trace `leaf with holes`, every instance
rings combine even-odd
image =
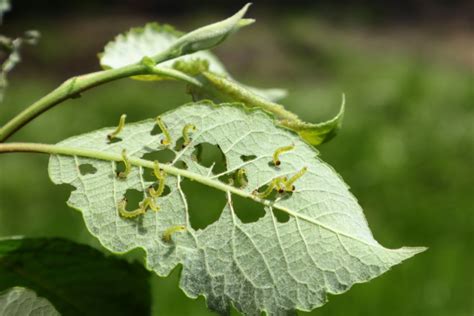
[[[60,315],[50,302],[44,298],[38,297],[34,291],[21,287],[14,287],[0,293],[0,315],[6,316],[25,315],[39,315],[58,316]]]
[[[249,111],[236,104],[217,105],[201,102],[183,106],[160,116],[168,135],[156,134],[155,119],[127,124],[118,136],[121,140],[111,143],[106,138],[115,128],[107,128],[65,140],[54,146],[54,154],[50,157],[49,172],[52,181],[58,184],[66,183],[75,187],[68,201],[70,206],[82,212],[88,228],[105,247],[115,252],[126,252],[138,247],[143,248],[147,255],[147,267],[163,277],[179,264],[183,265],[180,286],[189,297],[205,296],[210,309],[226,314],[232,304],[246,315],[259,315],[263,310],[272,315],[290,314],[295,310],[309,310],[325,304],[327,294],[338,294],[347,291],[353,284],[367,281],[385,272],[392,266],[424,250],[420,248],[387,249],[380,245],[372,236],[361,208],[345,183],[331,167],[319,159],[317,150],[305,143],[293,132],[276,126],[272,117],[260,110]],[[228,200],[218,220],[203,229],[192,229],[187,199],[181,187],[184,178],[223,192]],[[174,156],[169,163],[162,163],[155,173],[159,177],[166,173],[164,183],[170,190],[166,196],[155,197],[148,188],[164,180],[147,180],[147,176],[156,164],[141,157],[165,150]],[[237,216],[233,201],[235,196],[261,204],[265,209],[265,215],[256,221],[244,224]],[[142,202],[152,199],[158,211],[147,208],[137,216],[129,218],[121,216],[124,198],[130,190],[140,191]],[[206,143],[219,146],[225,157],[225,168],[219,172],[200,163],[198,147]],[[187,145],[182,146],[183,128],[189,124],[195,126]],[[285,213],[289,219],[283,222],[275,215],[276,211]],[[117,176],[118,167],[126,164],[128,171],[121,171],[122,178]],[[128,212],[138,207],[138,201],[126,206]],[[82,165],[89,165],[90,172],[81,173]],[[284,146],[292,147],[279,151]]]

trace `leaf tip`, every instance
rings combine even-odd
[[[252,24],[256,22],[256,20],[251,18],[242,18],[238,23],[238,27],[241,28]]]
[[[418,254],[426,251],[427,249],[428,251],[428,247],[403,247],[401,248],[396,250],[396,251],[399,256],[400,263],[402,261],[404,261]]]

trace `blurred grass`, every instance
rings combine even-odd
[[[430,249],[367,284],[354,286],[347,294],[330,297],[327,305],[308,314],[315,315],[467,315],[473,313],[474,289],[472,271],[474,265],[473,240],[473,175],[474,149],[473,72],[469,67],[412,52],[408,46],[400,50],[376,46],[369,37],[357,45],[350,41],[350,34],[318,23],[310,19],[292,18],[257,25],[254,29],[229,40],[219,51],[231,71],[248,82],[262,86],[278,86],[290,89],[290,96],[282,103],[309,121],[320,121],[336,113],[342,91],[347,95],[347,110],[341,134],[328,144],[321,147],[321,156],[341,174],[361,203],[376,239],[386,247],[426,246]],[[80,214],[64,205],[70,189],[52,185],[47,176],[47,156],[27,154],[14,154],[0,156],[0,235],[59,236],[100,247],[85,229]],[[121,80],[85,93],[82,98],[68,101],[32,123],[10,140],[53,143],[67,137],[106,126],[114,126],[121,113],[127,113],[129,122],[151,117],[189,101],[182,85],[170,82],[158,84]],[[0,105],[0,118],[2,122],[59,84],[57,77],[42,73],[15,73],[5,103]],[[152,279],[155,301],[153,308],[156,315],[209,315],[202,297],[197,300],[188,299],[177,287],[179,272],[177,267],[170,277]],[[209,197],[200,201],[200,208],[214,207],[210,212],[214,217],[218,211],[216,201]],[[138,259],[143,253],[135,250],[129,257]],[[48,58],[47,47],[41,46],[42,58]],[[194,195],[199,194],[199,187],[190,189]],[[83,48],[84,44],[76,44],[69,39],[68,43]],[[61,44],[62,38],[47,39]],[[48,37],[47,28],[42,35]]]

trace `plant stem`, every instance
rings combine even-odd
[[[79,97],[81,93],[93,87],[115,80],[126,77],[142,74],[146,71],[146,67],[139,64],[135,64],[119,68],[101,71],[71,78],[67,80],[54,90],[31,105],[17,115],[3,126],[0,130],[0,142],[3,142],[7,139],[23,126],[44,112],[58,104],[70,98]]]
[[[81,93],[89,89],[108,82],[127,77],[146,74],[156,74],[187,82],[201,88],[202,84],[194,78],[174,69],[161,67],[154,67],[152,70],[144,65],[140,64],[134,64],[119,68],[101,71],[71,78],[66,81],[54,90],[21,112],[3,126],[0,130],[0,143],[5,141],[23,126],[49,109],[55,106],[70,98],[74,98],[79,97]]]
[[[201,88],[205,87],[204,86],[200,81],[193,77],[188,75],[183,72],[176,70],[172,68],[159,67],[157,66],[158,67],[153,67],[153,69],[149,69],[150,73],[164,76],[183,81],[187,83],[195,86]]]

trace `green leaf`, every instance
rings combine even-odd
[[[148,281],[149,274],[140,264],[132,264],[112,256],[107,256],[93,248],[57,238],[12,238],[8,239],[0,239],[0,291],[16,286],[22,286],[32,289],[39,295],[48,299],[62,315],[130,315],[134,314],[145,315],[150,313],[150,289]]]
[[[51,316],[60,315],[48,300],[37,296],[34,291],[20,287],[15,287],[7,290],[7,291],[0,293],[0,315],[5,316],[35,315],[44,315]]]
[[[310,144],[316,146],[324,143],[330,140],[335,137],[341,128],[344,115],[345,107],[345,98],[343,94],[342,104],[339,111],[337,115],[333,118],[327,121],[320,123],[315,124],[311,123],[302,122],[298,120],[294,121],[284,121],[283,125],[295,131],[299,134],[301,138],[308,142]]]
[[[222,21],[205,26],[185,34],[177,31],[172,27],[168,25],[161,26],[155,23],[149,23],[143,28],[133,28],[126,34],[117,36],[115,40],[107,44],[103,53],[99,54],[100,62],[103,67],[108,68],[116,68],[139,62],[145,57],[155,58],[151,56],[164,56],[164,60],[176,58],[175,59],[164,63],[170,65],[178,58],[194,58],[209,59],[211,67],[210,70],[224,75],[225,70],[217,59],[205,50],[209,49],[219,44],[223,41],[232,33],[242,27],[253,23],[253,20],[247,19],[242,19],[246,12],[250,4],[247,4],[238,12],[232,16]]]
[[[344,95],[339,113],[333,119],[320,123],[310,123],[302,121],[296,114],[288,111],[280,104],[270,101],[262,96],[259,91],[245,86],[227,77],[204,71],[201,77],[204,89],[195,88],[196,92],[193,99],[210,99],[229,102],[235,101],[240,102],[251,108],[259,108],[273,114],[278,120],[278,124],[296,132],[309,144],[316,146],[331,140],[337,134],[341,127],[344,114],[345,104],[345,97]],[[200,90],[204,90],[204,93],[199,94]]]
[[[210,309],[226,314],[232,304],[246,315],[258,315],[265,310],[270,315],[288,314],[295,310],[310,310],[325,304],[327,294],[339,294],[345,292],[354,284],[368,281],[404,260],[424,250],[420,248],[387,249],[380,245],[373,237],[359,204],[339,175],[328,165],[318,158],[318,152],[299,138],[294,132],[276,126],[272,117],[260,110],[249,111],[238,105],[215,105],[205,102],[183,106],[160,117],[167,127],[171,142],[168,148],[164,144],[165,134],[151,135],[156,123],[153,119],[125,125],[116,142],[109,143],[106,136],[116,129],[107,128],[67,139],[54,146],[47,144],[43,151],[55,153],[50,157],[49,174],[55,184],[67,183],[75,188],[68,201],[68,205],[82,212],[87,228],[109,250],[121,253],[140,247],[147,253],[147,266],[161,276],[165,276],[179,264],[183,265],[180,286],[189,297],[205,296]],[[174,151],[175,157],[171,164],[161,164],[161,168],[168,174],[164,183],[170,190],[169,194],[152,199],[159,208],[156,212],[150,209],[135,218],[125,218],[119,215],[126,190],[139,190],[144,198],[150,197],[148,187],[158,183],[146,180],[145,174],[153,167],[153,162],[140,158],[149,153],[166,149]],[[222,191],[228,201],[218,220],[203,229],[192,229],[185,193],[181,189],[182,179],[188,179]],[[216,174],[211,167],[204,167],[194,153],[197,145],[204,143],[217,144],[225,155],[226,171]],[[236,214],[233,204],[235,195],[260,203],[265,209],[265,215],[255,222],[243,223]],[[279,183],[276,179],[292,177],[298,173],[303,175],[294,183],[295,192],[261,198],[254,191],[263,191],[265,185]],[[220,180],[224,176],[230,176],[244,168],[246,177],[246,186],[228,184]],[[190,124],[196,127],[188,147],[176,146],[177,140],[182,137],[183,127]],[[118,178],[116,172],[122,158],[123,148],[131,168],[127,178]],[[282,162],[277,168],[272,161],[276,149],[293,144],[293,149],[283,153],[277,158]],[[273,211],[285,212],[290,220],[280,223]],[[82,175],[80,169],[85,165],[91,165],[95,172]],[[129,211],[139,206],[127,205]],[[177,232],[167,235],[172,229]]]
[[[182,34],[169,25],[160,25],[156,23],[148,23],[143,27],[133,28],[126,33],[118,35],[113,41],[108,43],[104,48],[104,52],[99,55],[101,66],[105,68],[117,68],[139,62],[145,57],[154,55],[160,52],[167,50]],[[227,74],[226,70],[219,60],[214,55],[207,51],[200,51],[195,53],[186,55],[160,63],[160,67],[170,67],[178,60],[187,60],[204,59],[209,61],[209,69],[214,72],[222,74]],[[161,80],[167,78],[156,76],[136,76],[135,79],[142,79]]]
[[[99,54],[100,65],[105,69],[117,68],[140,62],[143,58],[158,55],[165,55],[167,51],[179,50],[178,56],[160,63],[159,66],[171,68],[177,63],[182,62],[191,63],[201,60],[206,60],[209,66],[207,70],[222,76],[231,77],[218,58],[213,54],[206,50],[220,43],[229,35],[244,25],[248,25],[251,20],[242,18],[248,6],[244,8],[229,19],[200,28],[187,34],[178,31],[169,25],[161,25],[157,23],[149,23],[142,27],[132,28],[128,32],[119,35],[105,46],[104,51]],[[260,89],[245,86],[261,96],[274,102],[286,96],[286,91],[281,89]],[[169,77],[157,75],[142,75],[132,77],[139,80],[161,80],[170,79]]]

